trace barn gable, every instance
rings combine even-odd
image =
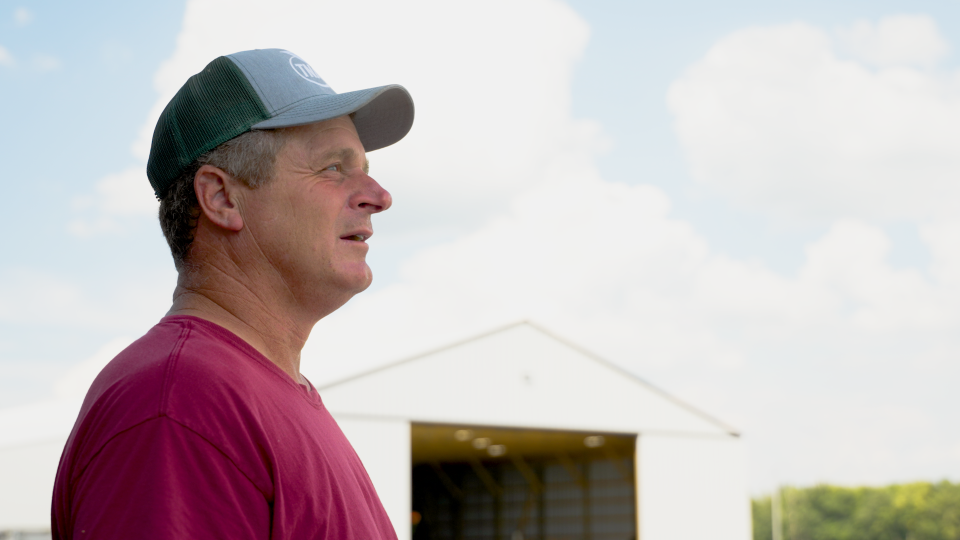
[[[597,432],[648,433],[736,436],[730,428],[611,364],[559,338],[530,322],[521,322],[453,345],[324,386],[319,391],[327,407],[338,418],[357,416],[405,419],[415,422],[529,427]]]

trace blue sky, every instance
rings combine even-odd
[[[756,215],[731,206],[729,202],[710,193],[693,193],[690,177],[672,127],[672,119],[664,103],[667,87],[724,35],[746,27],[790,23],[798,20],[829,28],[850,25],[853,21],[904,13],[925,13],[934,17],[946,37],[960,33],[960,3],[948,1],[791,1],[771,2],[742,0],[723,2],[605,2],[575,1],[570,3],[592,26],[591,38],[573,81],[574,111],[579,116],[598,119],[616,143],[614,149],[598,163],[605,176],[628,182],[654,183],[668,192],[673,198],[677,214],[698,224],[716,247],[739,257],[757,257],[781,271],[796,271],[803,259],[803,244],[822,234],[825,227],[799,228],[772,225]],[[908,224],[887,224],[888,230],[897,241],[892,255],[896,264],[914,264],[927,258],[925,248],[918,243],[915,230]],[[947,66],[957,66],[958,58],[954,53],[945,60]]]
[[[191,17],[185,3],[17,2],[0,5],[0,82],[7,128],[0,136],[6,211],[0,216],[6,254],[0,265],[0,408],[55,396],[53,381],[115,338],[134,338],[162,315],[176,276],[145,197],[111,200],[101,188],[105,178],[143,168],[136,143],[158,103],[224,46],[251,47],[266,43],[299,51],[340,91],[390,81],[410,86],[418,105],[418,121],[407,142],[372,156],[375,175],[393,191],[399,204],[381,219],[370,257],[376,284],[342,312],[320,325],[305,354],[305,372],[314,379],[337,376],[521,318],[532,318],[741,428],[751,446],[753,490],[781,482],[872,482],[959,477],[960,437],[947,412],[960,404],[948,394],[956,378],[958,290],[950,279],[954,220],[933,198],[952,203],[950,128],[960,32],[960,3],[943,1],[757,2],[520,2],[505,17],[495,5],[406,13],[409,32],[372,7],[363,24],[363,40],[351,26],[319,27],[316,42],[256,26],[256,2],[239,3],[214,18],[200,15],[217,0],[204,0]],[[844,91],[854,91],[908,112],[886,119],[893,133],[935,133],[894,162],[918,162],[917,174],[873,170],[844,145],[863,142],[865,155],[882,155],[885,142],[858,128],[877,114],[845,117]],[[815,136],[790,145],[789,98],[810,115],[841,105]],[[820,97],[782,97],[772,74],[780,66],[795,80],[825,76]],[[938,88],[942,113],[914,114],[925,100],[886,86],[892,76]],[[890,42],[910,58],[902,63],[869,57],[884,20],[893,20]],[[753,90],[777,103],[762,115],[724,88]],[[361,324],[383,339],[361,354],[349,346]],[[823,71],[807,73],[795,57],[818,46]],[[726,136],[743,125],[762,135],[750,146]],[[759,67],[755,76],[727,70],[720,57]],[[702,114],[703,96],[717,98],[719,117]],[[832,85],[835,71],[844,73],[859,86]],[[916,36],[928,39],[931,49],[909,49]]]
[[[66,234],[65,225],[71,218],[73,198],[87,190],[109,169],[136,163],[127,148],[155,97],[151,81],[158,64],[171,52],[183,13],[183,3],[154,3],[138,5],[126,2],[75,4],[59,2],[33,2],[21,4],[5,3],[1,22],[3,46],[14,58],[17,65],[0,70],[8,127],[0,136],[5,168],[3,182],[9,190],[0,224],[8,233],[4,241],[7,253],[2,263],[3,269],[56,274],[97,289],[108,288],[116,273],[140,273],[145,265],[167,265],[161,237],[146,223],[138,223],[145,235],[113,238],[108,241],[81,241]],[[5,359],[68,365],[90,354],[109,336],[110,330],[77,328],[69,324],[52,326],[21,324],[15,316],[6,320],[0,333],[0,348]],[[38,56],[56,58],[57,66],[49,70],[35,66]],[[30,14],[28,22],[17,24],[16,9],[26,9]],[[103,269],[99,261],[108,261],[109,270]],[[30,384],[28,392],[40,390]]]

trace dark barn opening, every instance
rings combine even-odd
[[[427,424],[412,424],[412,435],[414,540],[630,540],[636,538],[635,455],[635,436],[615,434]]]

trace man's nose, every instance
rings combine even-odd
[[[381,212],[387,210],[392,204],[392,195],[371,177],[365,174],[364,183],[364,187],[361,191],[358,201],[358,207],[366,210],[372,214]]]

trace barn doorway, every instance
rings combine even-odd
[[[630,540],[636,538],[636,511],[634,462],[635,436],[613,434],[413,423],[411,428],[414,540]]]

